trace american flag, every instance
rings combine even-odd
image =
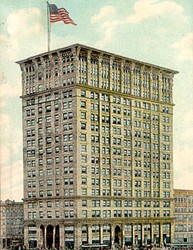
[[[64,8],[59,8],[54,4],[49,4],[48,7],[49,7],[50,15],[50,22],[52,23],[60,21],[62,21],[66,24],[71,24],[76,25],[73,20],[69,17],[69,12]]]

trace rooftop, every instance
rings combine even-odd
[[[123,60],[137,63],[141,65],[144,65],[158,69],[160,69],[168,73],[172,73],[175,74],[179,73],[178,71],[167,68],[160,66],[137,60],[120,55],[119,55],[109,52],[92,47],[80,44],[77,43],[66,47],[60,48],[50,51],[46,52],[33,56],[27,58],[16,62],[16,63],[20,64],[31,61],[32,60],[38,58],[36,57],[41,57],[56,53],[57,52],[80,47],[80,48],[93,51],[97,53],[101,53],[106,55],[109,56],[113,56],[120,59],[121,60]]]

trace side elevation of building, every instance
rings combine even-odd
[[[173,78],[176,71],[124,57],[79,44],[33,56],[18,62],[22,72],[22,101],[23,123],[24,165],[24,225],[25,243],[27,247],[53,247],[65,249],[80,249],[88,246],[121,246],[148,245],[152,244],[160,245],[173,239],[173,145]]]
[[[23,202],[17,202],[9,200],[5,200],[7,201],[0,201],[0,211],[1,215],[0,216],[1,220],[0,221],[1,225],[0,230],[1,228],[0,237],[0,249],[11,249],[11,247],[16,246],[21,246],[23,245],[24,237],[24,229]]]
[[[175,224],[174,243],[177,244],[192,244],[193,246],[193,190],[174,189],[175,209],[174,213],[175,219]]]

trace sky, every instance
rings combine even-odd
[[[185,189],[193,189],[193,19],[193,0],[82,0],[54,0],[53,3],[68,10],[71,17],[78,26],[66,25],[62,22],[51,23],[51,49],[61,48],[75,43],[79,43],[128,57],[179,71],[179,74],[175,75],[173,92],[174,98],[174,137],[173,141],[174,157],[174,188]],[[46,1],[40,0],[0,0],[0,7],[0,171],[1,177],[0,196],[1,200],[9,199],[19,201],[23,198],[22,124],[21,89],[21,74],[19,66],[16,61],[47,51],[47,8]]]

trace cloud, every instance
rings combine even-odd
[[[10,134],[11,129],[10,124],[10,119],[8,115],[4,114],[0,114],[0,121],[1,119],[0,130],[1,134],[0,135],[0,144],[1,142],[0,149],[0,154],[1,164],[3,164],[10,161],[10,159],[12,159],[11,145],[10,140],[11,139]]]
[[[187,123],[193,127],[193,110],[188,110],[184,115],[184,119],[183,119],[186,124],[187,124]]]
[[[104,48],[106,44],[107,44],[112,40],[114,33],[115,35],[116,28],[119,24],[119,22],[115,20],[116,21],[107,21],[102,24],[100,29],[103,31],[103,38],[100,40],[96,42],[96,46],[99,48]]]
[[[1,123],[0,123],[2,127],[7,127],[8,126],[9,128],[10,124],[10,119],[9,115],[5,114],[0,114],[0,119]]]
[[[188,61],[193,63],[193,32],[188,32],[190,33],[185,34],[180,40],[175,42],[172,46],[176,50],[178,57],[178,61],[182,62],[184,61]]]
[[[99,32],[102,32],[103,34],[103,38],[96,42],[95,46],[102,49],[103,48],[104,48],[107,43],[110,42],[114,34],[115,34],[116,28],[120,23],[121,21],[117,18],[116,20],[116,10],[113,6],[109,6],[109,5],[101,8],[98,13],[91,18],[91,24],[95,25],[99,24],[98,28]]]
[[[188,111],[187,109],[183,115],[179,114],[181,115],[181,121],[179,125],[179,123],[174,126],[176,127],[180,125],[179,129],[176,131],[174,131],[174,141],[180,145],[182,149],[184,146],[185,145],[190,145],[188,146],[192,147],[192,153],[193,151],[193,136],[192,138],[193,132],[193,110],[189,105],[190,109]]]
[[[193,172],[193,161],[192,163],[193,148],[186,146],[182,147],[177,147],[179,148],[175,150],[174,159],[174,184],[175,188],[192,189],[193,189],[193,184],[192,180]]]
[[[15,127],[10,116],[10,115],[2,113],[0,115],[0,122],[1,120],[0,129],[0,154],[1,164],[7,164],[8,162],[12,162],[12,160],[16,157],[17,157],[18,152],[22,149],[22,131]]]
[[[8,28],[7,29],[9,34],[10,34],[13,36],[17,36],[17,37],[25,35],[25,36],[29,36],[30,35],[38,32],[38,33],[42,32],[43,28],[41,22],[39,22],[41,19],[42,14],[39,8],[29,8],[27,9],[21,9],[19,10],[15,13],[9,15],[7,19],[7,24]]]
[[[11,97],[18,96],[21,94],[21,86],[20,82],[19,84],[9,84],[4,75],[2,74],[0,77],[1,84],[0,85],[0,97],[4,97],[2,96],[9,97],[7,96]]]
[[[135,2],[133,7],[134,11],[134,14],[127,14],[125,17],[123,13],[117,13],[117,9],[112,6],[105,6],[100,9],[98,13],[91,17],[91,24],[95,25],[99,24],[98,31],[104,34],[100,40],[95,45],[102,48],[111,41],[112,41],[115,36],[116,32],[124,25],[135,24],[139,24],[151,18],[156,17],[164,19],[168,23],[167,28],[162,26],[157,26],[154,32],[159,33],[160,32],[165,35],[171,27],[171,20],[174,20],[175,24],[177,22],[184,23],[187,19],[184,14],[184,10],[182,6],[172,1],[167,1],[151,0],[139,0]]]
[[[134,14],[127,17],[126,22],[131,23],[139,23],[149,18],[166,14],[170,14],[170,16],[177,15],[179,16],[180,15],[181,16],[181,20],[185,21],[185,19],[182,13],[183,13],[183,9],[182,6],[172,1],[165,1],[161,2],[158,0],[138,0],[134,5]]]
[[[15,12],[10,14],[7,18],[6,23],[7,21],[7,29],[8,35],[0,35],[0,41],[1,49],[0,51],[4,56],[6,58],[8,54],[10,60],[16,60],[19,54],[23,52],[23,51],[27,52],[32,49],[37,49],[39,52],[39,45],[38,41],[40,41],[42,37],[44,37],[45,32],[44,21],[40,9],[36,8],[27,8],[25,9],[21,9]],[[28,47],[30,43],[30,48]]]
[[[184,147],[178,146],[177,149],[175,151],[174,163],[175,169],[177,169],[181,171],[183,171],[187,170],[187,168],[193,165],[192,159],[193,149],[193,148],[189,147],[186,145],[182,146]],[[193,173],[193,169],[192,167],[192,171]]]
[[[0,109],[6,106],[6,102],[4,100],[0,100]],[[1,91],[1,90],[0,89],[0,91]]]
[[[5,200],[8,199],[20,201],[23,196],[23,164],[21,160],[19,160],[17,161],[8,165],[4,166],[1,167],[1,176],[0,174],[1,180],[0,179],[1,186],[1,200]]]
[[[180,188],[189,189],[193,189],[193,184],[192,180],[193,172],[193,163],[192,159],[193,151],[193,136],[192,138],[193,132],[193,110],[189,109],[191,110],[187,110],[181,118],[182,122],[181,124],[182,128],[178,134],[176,134],[174,142],[174,165],[175,187]]]
[[[105,18],[105,19],[114,14],[115,14],[116,11],[114,7],[112,6],[105,6],[102,8],[101,9],[98,14],[94,15],[91,19],[91,23],[95,23],[99,21],[101,21],[101,19]]]

